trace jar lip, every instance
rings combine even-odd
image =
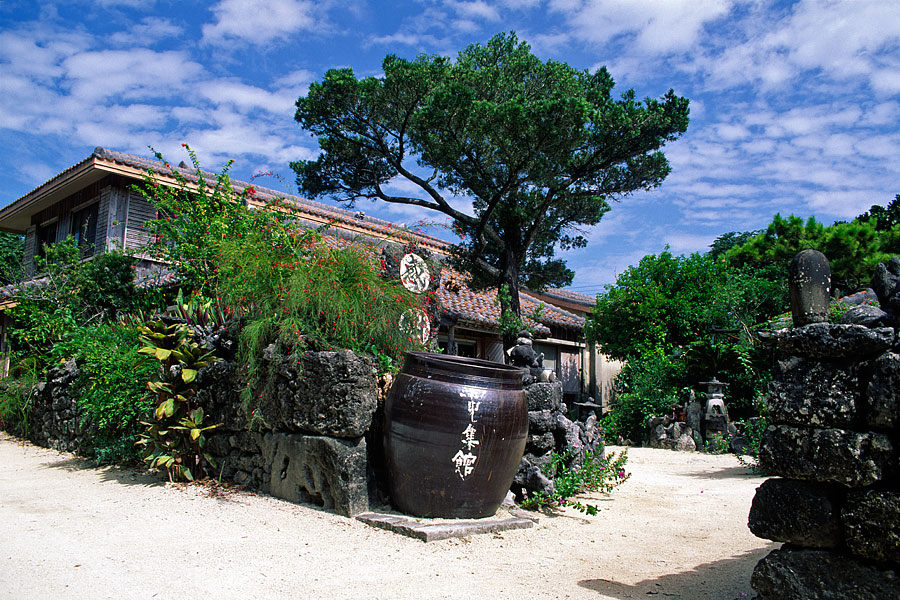
[[[469,376],[480,379],[487,379],[504,380],[521,384],[523,372],[521,368],[500,363],[480,359],[423,352],[408,352],[406,361],[403,370],[411,369],[416,370],[423,368],[445,372],[451,374]]]

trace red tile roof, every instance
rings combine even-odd
[[[565,289],[555,288],[548,288],[543,294],[549,297],[553,297],[583,305],[588,308],[591,308],[596,305],[596,296],[593,296]]]
[[[496,289],[474,291],[466,286],[466,277],[453,269],[443,267],[441,285],[438,291],[438,296],[443,307],[463,320],[484,326],[497,327],[500,315]],[[524,320],[527,325],[534,327],[540,336],[550,336],[550,331],[545,324],[576,330],[582,330],[585,323],[584,319],[555,306],[544,303],[544,308],[540,318],[540,322],[536,322],[530,315],[534,314],[541,302],[524,292],[520,292],[520,302]]]

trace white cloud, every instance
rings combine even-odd
[[[820,191],[810,195],[807,202],[809,209],[815,214],[827,213],[841,219],[851,219],[866,211],[877,201],[873,200],[886,196],[882,190],[870,188],[859,188],[861,189]]]
[[[671,253],[677,255],[684,254],[688,255],[697,252],[704,252],[708,250],[711,243],[716,239],[717,235],[703,234],[696,234],[681,232],[670,232],[672,233],[662,234],[662,239],[664,243],[669,245]]]
[[[893,94],[900,90],[896,52],[900,39],[900,3],[877,0],[806,0],[791,6],[788,13],[781,17],[771,5],[765,3],[749,4],[747,15],[731,24],[734,33],[711,38],[709,48],[698,48],[683,66],[686,70],[701,74],[711,88],[726,88],[751,83],[770,90],[794,85],[801,74],[813,74],[830,81],[858,80],[868,82],[874,91],[882,95]]]
[[[105,98],[116,95],[132,98],[169,97],[175,92],[182,90],[186,82],[198,76],[203,70],[202,66],[188,59],[185,53],[178,51],[157,52],[143,48],[131,50],[107,50],[81,53],[64,60],[62,64],[68,78],[64,85],[70,89],[72,95],[87,103],[99,102]]]
[[[303,69],[297,69],[275,79],[274,84],[281,88],[289,88],[308,87],[308,84],[316,79],[316,75],[311,71]]]
[[[41,162],[23,162],[16,165],[17,170],[28,177],[33,181],[43,183],[55,176],[58,172],[56,168]]]
[[[242,111],[247,111],[253,109],[261,109],[282,116],[291,115],[297,96],[290,93],[275,93],[236,81],[220,79],[203,82],[196,87],[198,94],[217,105],[230,104]]]
[[[879,70],[872,74],[871,81],[871,85],[875,91],[882,95],[892,95],[900,93],[900,69],[884,69]]]
[[[896,44],[900,37],[900,3],[877,0],[858,0],[851,2],[836,0],[807,0],[798,4],[792,16],[780,28],[776,28],[764,41],[765,46],[787,49],[790,61],[804,69],[826,69],[839,77],[870,74],[872,67],[872,56],[881,52],[887,45]]]
[[[702,39],[704,25],[727,15],[732,5],[731,0],[650,0],[639,2],[628,0],[587,0],[580,2],[551,0],[550,9],[565,15],[576,36],[585,41],[604,44],[621,35],[631,36],[639,49],[648,53],[664,53],[689,50]]]
[[[859,140],[855,146],[856,151],[860,154],[867,157],[890,159],[896,166],[896,160],[900,153],[900,136],[895,135],[876,135]]]
[[[750,135],[750,130],[745,126],[737,124],[722,124],[715,127],[716,132],[719,138],[723,140],[730,141],[742,140],[748,138]]]
[[[618,276],[625,272],[630,266],[638,264],[643,257],[649,254],[653,254],[663,251],[663,246],[656,248],[648,246],[641,246],[636,249],[626,253],[614,252],[603,253],[602,259],[588,259],[580,261],[581,267],[575,271],[575,276],[572,287],[585,293],[593,293],[600,292],[606,284],[614,282]]]
[[[476,32],[481,29],[481,25],[472,20],[466,19],[455,19],[451,24],[456,33],[468,34]]]
[[[223,0],[211,9],[216,17],[216,23],[204,25],[202,29],[204,41],[217,44],[225,43],[236,39],[259,45],[282,39],[299,32],[313,30],[319,22],[316,5],[312,2],[304,0]]]
[[[417,33],[405,32],[398,32],[389,35],[369,37],[369,44],[398,45],[418,46],[422,44],[423,36]]]
[[[550,33],[544,32],[536,33],[531,34],[523,33],[521,38],[528,41],[531,46],[534,53],[538,55],[559,55],[571,41],[571,35],[566,32],[556,32]],[[592,71],[601,66],[600,65],[591,69]]]
[[[453,9],[460,17],[473,20],[495,22],[500,20],[500,14],[497,7],[481,0],[467,2],[448,2],[447,6]]]
[[[123,46],[132,46],[149,45],[164,39],[176,37],[183,34],[183,29],[168,19],[147,17],[127,31],[116,32],[109,38],[112,43]]]
[[[60,60],[83,51],[91,46],[93,40],[85,34],[56,30],[38,25],[34,27],[24,27],[15,31],[0,32],[0,68],[7,73],[25,74],[32,79],[44,81],[60,77],[63,73]]]

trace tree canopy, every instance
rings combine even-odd
[[[390,54],[383,60],[381,76],[358,79],[350,68],[330,70],[297,101],[296,121],[318,138],[323,153],[315,160],[292,162],[300,192],[311,197],[329,196],[351,204],[360,199],[373,199],[427,208],[448,215],[463,239],[455,248],[454,264],[472,274],[476,287],[508,285],[510,305],[502,307],[520,315],[518,291],[521,284],[536,289],[570,284],[573,274],[554,251],[587,244],[579,227],[595,225],[610,208],[609,203],[637,190],[657,187],[671,170],[660,148],[687,130],[689,101],[669,91],[662,99],[636,100],[632,89],[613,99],[614,81],[604,67],[591,73],[553,60],[542,61],[513,33],[499,33],[484,45],[474,44],[461,51],[456,59],[425,54],[411,61]],[[389,184],[396,178],[412,183],[419,193],[399,196]],[[471,199],[471,210],[462,207],[456,196]]]
[[[734,329],[736,336],[761,321],[787,309],[787,282],[772,278],[769,270],[750,267],[731,267],[720,260],[715,260],[711,253],[675,256],[666,251],[658,255],[646,255],[638,264],[627,269],[599,296],[588,325],[588,338],[600,343],[605,354],[627,361],[649,352],[671,353],[674,349],[684,347],[702,339],[708,339],[714,329]]]
[[[823,252],[829,260],[832,273],[833,287],[841,293],[852,293],[868,285],[877,264],[889,260],[890,256],[900,252],[900,223],[888,228],[884,224],[889,222],[887,214],[874,218],[857,218],[850,222],[839,222],[826,227],[811,217],[805,221],[799,217],[792,215],[786,218],[776,214],[766,230],[729,249],[725,254],[726,260],[733,266],[773,267],[785,277],[790,262],[799,251],[812,248]],[[876,209],[882,207],[872,207],[871,214],[877,214]]]
[[[879,231],[888,231],[900,224],[900,194],[897,194],[893,200],[885,207],[878,205],[874,205],[865,213],[859,216],[854,220],[868,222],[874,219],[877,223],[875,228]]]
[[[5,232],[0,232],[0,285],[6,285],[12,283],[17,282],[22,274],[22,260],[24,252],[24,238],[16,234]]]

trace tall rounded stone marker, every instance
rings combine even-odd
[[[794,327],[799,327],[812,323],[827,322],[829,318],[831,278],[830,265],[825,255],[816,250],[808,249],[800,252],[796,255],[790,264],[789,271],[789,283],[791,307]]]

